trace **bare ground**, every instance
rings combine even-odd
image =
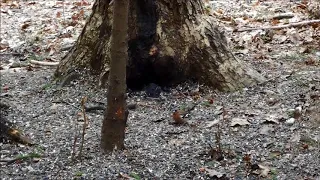
[[[80,101],[84,96],[88,96],[88,105],[94,105],[106,102],[106,91],[96,87],[97,82],[91,77],[72,82],[69,86],[60,88],[51,81],[54,68],[32,65],[1,73],[1,100],[9,100],[11,107],[7,111],[7,119],[15,123],[36,145],[31,147],[17,144],[0,143],[0,173],[2,179],[119,179],[123,178],[144,179],[212,179],[216,178],[237,179],[320,179],[320,113],[319,96],[320,86],[319,51],[299,53],[302,45],[290,41],[281,43],[270,42],[265,44],[266,48],[256,49],[250,46],[248,53],[234,48],[235,55],[242,60],[250,63],[267,78],[267,82],[254,87],[249,87],[233,93],[220,93],[192,83],[179,85],[168,92],[162,91],[160,98],[148,98],[144,92],[129,92],[128,103],[137,103],[137,108],[130,111],[125,143],[127,150],[104,156],[99,149],[101,123],[103,118],[103,111],[88,112],[89,126],[86,132],[82,160],[71,161],[75,136],[82,127],[83,119],[80,113]],[[172,124],[172,112],[177,109],[183,109],[194,103],[198,103],[194,110],[190,112],[187,119],[190,125],[177,126]],[[8,55],[1,57],[2,66],[9,59],[17,62],[25,62],[21,58]],[[24,48],[35,48],[34,44],[25,43]],[[234,41],[243,35],[229,35]],[[80,140],[75,144],[79,153]],[[238,43],[231,43],[233,48]]]

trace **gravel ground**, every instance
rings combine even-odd
[[[15,158],[19,155],[29,155],[37,152],[41,157],[22,160],[18,160],[12,163],[1,163],[1,178],[26,179],[36,179],[40,178],[59,179],[83,178],[87,179],[100,178],[106,178],[115,179],[129,175],[136,178],[191,179],[208,179],[212,176],[225,176],[229,178],[241,178],[250,177],[257,179],[264,174],[253,175],[254,165],[268,169],[266,177],[280,179],[319,179],[319,95],[319,82],[320,72],[309,68],[288,74],[283,73],[265,84],[226,94],[212,92],[207,88],[193,84],[180,85],[169,92],[162,92],[160,98],[150,98],[146,96],[144,91],[129,93],[128,103],[137,103],[137,109],[130,111],[125,143],[127,150],[108,156],[101,154],[99,146],[101,124],[104,114],[100,111],[87,113],[89,120],[89,127],[86,132],[83,155],[83,160],[71,163],[71,155],[75,135],[81,126],[82,121],[78,114],[82,97],[88,96],[88,104],[96,104],[100,102],[106,102],[106,92],[92,86],[93,79],[82,80],[72,83],[69,87],[57,88],[49,82],[54,70],[41,68],[33,71],[25,71],[14,73],[6,73],[1,76],[1,83],[8,90],[0,95],[11,102],[12,106],[8,114],[8,119],[16,123],[32,141],[39,144],[35,147],[1,143],[1,159]],[[187,119],[191,125],[177,126],[172,124],[172,111],[189,105],[191,103],[199,103]],[[210,156],[210,145],[214,149],[219,144],[224,155],[222,160]],[[303,107],[301,117],[293,122],[288,122],[294,108],[299,106]],[[215,139],[218,131],[221,137],[219,142]],[[241,126],[233,126],[236,121]],[[194,95],[198,88],[200,94]]]
[[[31,147],[18,144],[0,143],[0,179],[161,179],[320,179],[320,132],[320,110],[319,96],[320,86],[319,51],[310,51],[308,55],[300,53],[302,46],[297,35],[290,39],[289,33],[285,34],[288,39],[276,41],[283,38],[278,34],[269,42],[260,44],[249,39],[253,36],[257,41],[263,36],[250,32],[232,33],[226,21],[226,34],[230,42],[230,46],[240,60],[251,64],[269,80],[265,83],[252,87],[245,88],[233,93],[221,93],[193,83],[186,83],[162,92],[159,98],[148,98],[145,91],[135,92],[128,92],[128,103],[137,103],[137,109],[130,110],[125,142],[127,150],[103,156],[99,148],[101,123],[103,119],[103,111],[88,111],[89,126],[86,130],[82,159],[71,160],[74,146],[79,154],[80,140],[74,144],[75,137],[82,128],[83,120],[80,112],[81,100],[84,96],[88,97],[88,106],[99,105],[106,102],[106,91],[96,87],[97,82],[93,76],[76,81],[69,86],[60,88],[51,82],[54,69],[27,63],[26,67],[7,69],[7,64],[13,62],[24,63],[27,59],[48,60],[55,61],[62,57],[61,49],[66,49],[72,45],[84,23],[85,18],[89,13],[90,4],[82,6],[71,4],[62,6],[60,1],[38,1],[34,4],[30,2],[17,8],[13,5],[3,6],[2,16],[5,27],[3,39],[9,41],[4,44],[10,48],[6,51],[0,51],[10,55],[0,56],[1,68],[1,100],[9,101],[11,106],[5,113],[7,119],[16,124],[36,145]],[[261,5],[248,5],[240,1],[211,1],[222,15],[241,17],[246,12],[253,12],[261,7],[263,11],[256,16],[264,15],[270,4],[278,11],[286,11],[297,4],[293,2],[267,1]],[[186,108],[197,104],[186,118],[190,125],[174,126],[172,116],[174,110]],[[80,9],[85,9],[85,17],[74,27],[65,28],[65,24],[69,22],[74,12],[80,13]],[[306,35],[316,33],[311,27],[297,32],[301,39],[317,38]],[[21,29],[24,24],[30,24],[29,29]],[[10,53],[16,53],[26,57],[11,56]],[[51,35],[39,36],[42,31]],[[42,24],[52,24],[44,29]],[[60,37],[71,32],[72,36]],[[63,16],[58,16],[59,12],[64,12]],[[56,21],[51,21],[53,13]],[[217,19],[229,19],[217,16]],[[243,21],[236,19],[237,24]],[[47,55],[41,54],[50,50]],[[244,49],[239,50],[240,44]],[[252,25],[252,21],[245,25]]]

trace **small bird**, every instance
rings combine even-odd
[[[187,124],[187,120],[186,122],[181,116],[181,114],[179,110],[175,110],[175,111],[172,116],[174,121],[175,121],[175,124]]]

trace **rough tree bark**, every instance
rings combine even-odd
[[[249,66],[236,59],[227,47],[227,43],[223,34],[219,31],[214,23],[214,19],[207,15],[202,0],[195,0],[191,1],[187,0],[131,0],[129,14],[129,58],[127,68],[127,83],[128,87],[133,88],[140,87],[151,82],[164,86],[169,85],[190,79],[203,83],[216,89],[224,91],[231,91],[263,81],[265,79]],[[68,54],[61,62],[56,71],[56,75],[65,75],[74,69],[89,68],[93,73],[101,74],[109,70],[110,58],[108,55],[110,50],[109,45],[110,44],[112,15],[109,5],[110,0],[96,0],[92,13],[73,49]],[[107,77],[105,73],[101,80],[106,81]]]
[[[114,4],[113,15],[113,22],[111,39],[110,46],[110,56],[111,60],[110,62],[109,85],[107,99],[107,105],[104,118],[101,134],[101,145],[102,149],[106,152],[112,152],[113,149],[124,149],[125,129],[128,115],[128,111],[126,108],[126,67],[128,56],[128,47],[127,43],[128,31],[128,12],[129,0],[115,0]]]

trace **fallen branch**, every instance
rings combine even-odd
[[[25,54],[17,53],[0,53],[0,56],[22,56]]]
[[[0,118],[0,136],[3,138],[7,138],[7,139],[17,143],[21,143],[22,144],[31,146],[35,144],[33,143],[32,143],[30,139],[22,135],[19,130],[12,127],[14,125],[6,119],[1,115]]]
[[[6,69],[0,70],[0,74],[11,73],[21,72],[22,71],[26,69],[23,68],[10,68]]]
[[[103,110],[104,112],[105,108],[105,105],[96,105],[92,106],[86,106],[84,107],[86,112],[96,111],[99,110]],[[135,103],[129,103],[131,104],[127,104],[127,108],[130,110],[132,110],[136,109],[138,105],[149,107],[153,108],[151,107],[154,107],[150,105],[146,105]]]
[[[239,29],[235,29],[234,32],[239,32],[248,31],[259,30],[276,29],[290,28],[291,27],[303,26],[311,24],[320,23],[320,20],[312,20],[308,21],[305,21],[294,23],[283,25],[275,26],[265,27],[249,28]]]
[[[285,19],[289,19],[294,17],[294,14],[292,13],[282,13],[284,14],[280,14],[276,15],[270,19],[278,19],[276,20]]]
[[[13,162],[20,161],[24,161],[30,159],[37,158],[41,158],[42,156],[42,155],[32,152],[34,153],[30,153],[25,155],[18,155],[17,157],[8,159],[0,159],[0,162],[6,162],[8,164],[15,163]]]
[[[60,63],[58,62],[48,62],[42,61],[30,60],[30,63],[38,65],[51,66],[56,66]]]

